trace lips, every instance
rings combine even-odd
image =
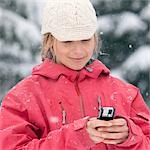
[[[77,60],[83,60],[85,58],[81,57],[83,58],[72,58],[70,59]]]

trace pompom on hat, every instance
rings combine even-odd
[[[50,33],[57,39],[60,41],[74,41],[88,39],[92,37],[96,31],[97,27],[97,18],[95,10],[93,6],[90,1],[91,0],[48,0],[43,10],[42,27],[41,33],[43,34]]]

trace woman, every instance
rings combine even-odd
[[[33,68],[32,75],[26,78],[9,91],[2,103],[0,115],[0,150],[56,150],[73,150],[71,149],[86,150],[90,149],[97,150],[113,149],[118,150],[130,149],[133,150],[145,150],[149,148],[150,139],[149,138],[149,111],[144,102],[137,88],[129,84],[127,84],[111,76],[108,69],[100,61],[91,59],[97,52],[98,39],[96,34],[97,20],[95,11],[89,0],[49,0],[44,10],[42,25],[43,42],[42,57],[43,62],[39,65]],[[97,119],[99,111],[103,107],[115,107],[115,115],[114,119],[108,121]]]

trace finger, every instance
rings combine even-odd
[[[93,119],[95,120],[90,120],[87,122],[87,126],[90,126],[91,128],[104,127],[108,127],[112,126],[112,123],[109,121],[100,120],[96,119],[97,120]]]
[[[117,132],[115,133],[120,132],[128,132],[128,127],[126,126],[112,126],[110,127],[101,127],[97,128],[98,131],[105,132],[112,132],[114,133]]]
[[[125,142],[126,139],[125,138],[123,139],[111,140],[103,140],[103,143],[108,144],[120,144],[124,142]]]
[[[110,120],[110,122],[111,122],[113,126],[122,126],[127,125],[127,121],[123,118],[118,118],[116,119]]]
[[[106,139],[116,140],[119,139],[117,140],[121,139],[129,137],[128,136],[128,132],[116,133],[102,132],[100,132],[100,137]]]
[[[88,120],[97,120],[97,118],[95,117],[93,117]]]
[[[104,141],[105,140],[99,137],[94,136],[90,136],[91,140],[95,143],[96,143],[96,144]]]
[[[86,129],[90,136],[93,136],[100,137],[100,132],[99,132],[94,128],[95,129],[91,128],[88,128]]]

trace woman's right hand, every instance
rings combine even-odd
[[[87,131],[89,134],[89,136],[94,143],[99,143],[104,141],[104,138],[101,137],[100,132],[96,129],[98,128],[102,125],[108,127],[112,126],[110,125],[112,124],[107,121],[99,120],[96,118],[90,118],[88,122],[87,123]]]
[[[123,118],[118,118],[108,121],[100,120],[96,118],[91,118],[87,123],[87,132],[88,132],[91,139],[94,143],[98,143],[102,142],[106,144],[119,144],[125,142],[128,137],[129,133],[129,131],[126,120]]]

